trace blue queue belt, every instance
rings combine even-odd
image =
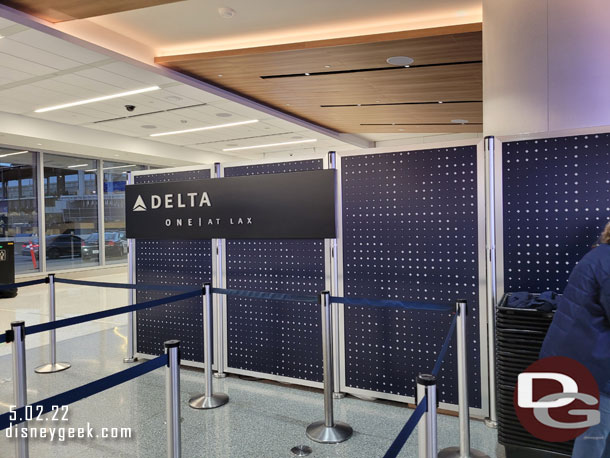
[[[446,305],[416,302],[410,302],[394,300],[376,300],[364,298],[340,297],[331,296],[329,300],[333,303],[340,303],[348,305],[373,306],[377,306],[399,308],[410,310],[420,310],[444,312],[452,311],[454,307]]]
[[[2,333],[1,335],[0,333],[0,343],[2,343],[6,342],[6,333]]]
[[[0,290],[13,289],[35,285],[44,283],[48,282],[46,278],[41,278],[43,279],[32,280],[23,282],[7,284],[1,284],[0,286]]]
[[[33,416],[41,415],[61,406],[68,405],[106,390],[150,372],[168,364],[168,354],[163,354],[157,358],[103,378],[79,387],[20,408],[13,411],[0,415],[0,431],[27,420],[26,419],[26,406]]]
[[[440,352],[434,367],[431,374],[437,377],[444,359],[447,352],[453,336],[456,328],[457,314],[455,314],[452,321],[450,328]]]
[[[255,291],[238,290],[218,288],[212,288],[211,293],[229,295],[249,298],[264,299],[279,300],[301,302],[308,302],[317,303],[319,299],[315,296],[300,295],[285,293],[278,293]]]
[[[92,313],[30,326],[25,328],[26,335],[30,335],[77,324],[121,314],[158,306],[202,295],[202,289],[196,290],[168,297],[127,306]]]
[[[414,430],[422,416],[426,412],[427,402],[427,396],[424,396],[402,429],[385,454],[383,458],[393,458],[397,457],[406,442]]]
[[[60,283],[84,286],[103,287],[109,288],[128,289],[145,290],[168,291],[191,291],[195,286],[181,285],[161,285],[139,284],[102,282],[55,278],[55,283]]]

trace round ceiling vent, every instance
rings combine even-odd
[[[218,13],[220,17],[225,18],[227,19],[232,18],[236,15],[236,11],[233,9],[229,7],[221,7],[219,8],[218,9]]]
[[[414,61],[415,60],[411,58],[406,56],[394,56],[387,59],[386,62],[389,64],[397,66],[406,66],[411,65]]]

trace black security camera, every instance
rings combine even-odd
[[[125,105],[125,109],[129,112],[133,112],[135,109],[136,108],[135,105]]]

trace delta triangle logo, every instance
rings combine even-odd
[[[136,211],[142,212],[140,211],[145,211],[148,209],[147,208],[141,195],[138,195],[138,196],[134,205],[133,209],[134,213]]]

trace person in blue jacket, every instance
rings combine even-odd
[[[597,381],[600,391],[600,406],[601,423],[592,427],[576,439],[572,458],[610,458],[610,224],[608,222],[600,238],[600,243],[582,258],[572,271],[554,317],[542,346],[540,357],[563,356],[577,360],[589,369]]]

